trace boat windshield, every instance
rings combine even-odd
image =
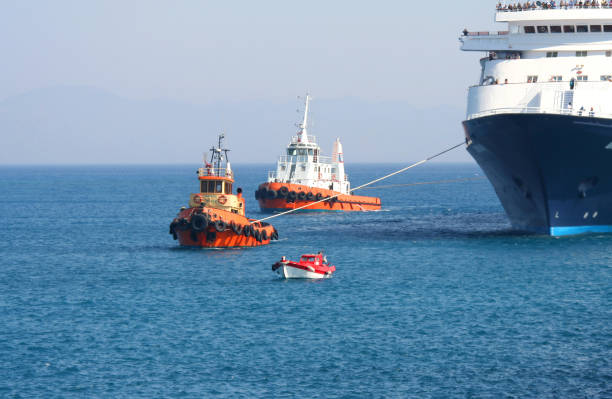
[[[315,259],[315,257],[311,256],[304,256],[301,258],[301,262],[303,262],[314,263]]]

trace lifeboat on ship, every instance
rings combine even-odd
[[[259,204],[261,209],[265,211],[281,211],[304,207],[305,211],[317,210],[330,211],[366,211],[379,210],[381,206],[380,198],[352,194],[348,177],[344,169],[344,165],[342,145],[338,137],[335,142],[332,157],[323,157],[315,137],[308,135],[307,128],[310,96],[306,95],[305,109],[303,122],[299,126],[298,135],[291,138],[286,154],[279,158],[276,171],[269,172],[267,182],[259,185],[255,193],[255,197]]]
[[[234,177],[227,156],[228,149],[222,149],[222,142],[224,135],[219,136],[218,147],[211,148],[212,154],[209,162],[204,161],[204,166],[197,170],[199,186],[199,192],[190,194],[189,207],[182,207],[170,225],[169,232],[182,246],[214,248],[241,247],[251,247],[265,245],[278,238],[278,233],[274,227],[267,223],[245,217],[245,200],[239,187],[234,195],[232,189],[234,182]]]
[[[336,269],[334,265],[329,265],[325,256],[320,252],[317,254],[303,254],[298,262],[288,260],[283,256],[279,261],[272,265],[272,271],[280,277],[287,279],[292,278],[315,279],[330,278]]]

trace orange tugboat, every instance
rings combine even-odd
[[[332,158],[321,156],[315,137],[307,135],[308,110],[310,98],[307,94],[303,121],[299,126],[300,130],[297,135],[293,137],[287,148],[287,154],[280,157],[277,163],[277,170],[269,172],[268,182],[259,185],[255,195],[262,210],[271,211],[282,211],[307,206],[304,210],[362,211],[379,210],[381,206],[380,198],[374,197],[352,195],[350,187],[350,183],[344,169],[343,150],[339,139],[335,140]],[[326,201],[316,202],[327,198]]]
[[[191,194],[188,208],[183,207],[170,225],[170,234],[184,246],[213,248],[234,247],[251,247],[269,244],[271,240],[278,239],[278,233],[274,227],[264,222],[258,222],[245,216],[245,201],[242,195],[242,190],[238,187],[236,196],[231,192],[234,181],[233,174],[227,155],[228,149],[221,148],[224,134],[220,134],[217,148],[211,148],[212,153],[210,162],[204,162],[204,167],[198,169],[199,192]]]

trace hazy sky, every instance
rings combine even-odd
[[[60,86],[85,86],[98,88],[131,100],[170,100],[200,105],[261,100],[283,102],[292,101],[307,89],[317,98],[334,100],[351,98],[374,102],[399,101],[421,107],[446,105],[465,110],[466,90],[479,76],[478,53],[461,53],[457,38],[464,27],[473,30],[503,29],[493,22],[495,0],[473,0],[436,2],[331,0],[287,1],[82,1],[49,0],[45,1],[2,1],[0,16],[0,100],[36,89]],[[432,137],[432,148],[439,148]],[[458,138],[463,133],[457,124]]]

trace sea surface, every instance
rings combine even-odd
[[[612,235],[595,235],[555,238],[513,232],[488,180],[393,187],[362,191],[382,197],[383,211],[362,213],[308,213],[283,216],[270,221],[280,232],[280,240],[262,248],[223,250],[182,249],[167,231],[172,218],[197,187],[195,165],[177,166],[0,167],[0,397],[9,398],[612,398]],[[322,249],[338,271],[326,281],[281,281],[274,276],[270,266],[283,255],[292,258]],[[444,180],[483,177],[477,165],[432,163],[413,169],[378,185],[397,185]],[[274,165],[234,165],[238,184],[245,189],[249,217],[262,217],[252,194]],[[347,165],[354,186],[397,169],[404,165]]]

